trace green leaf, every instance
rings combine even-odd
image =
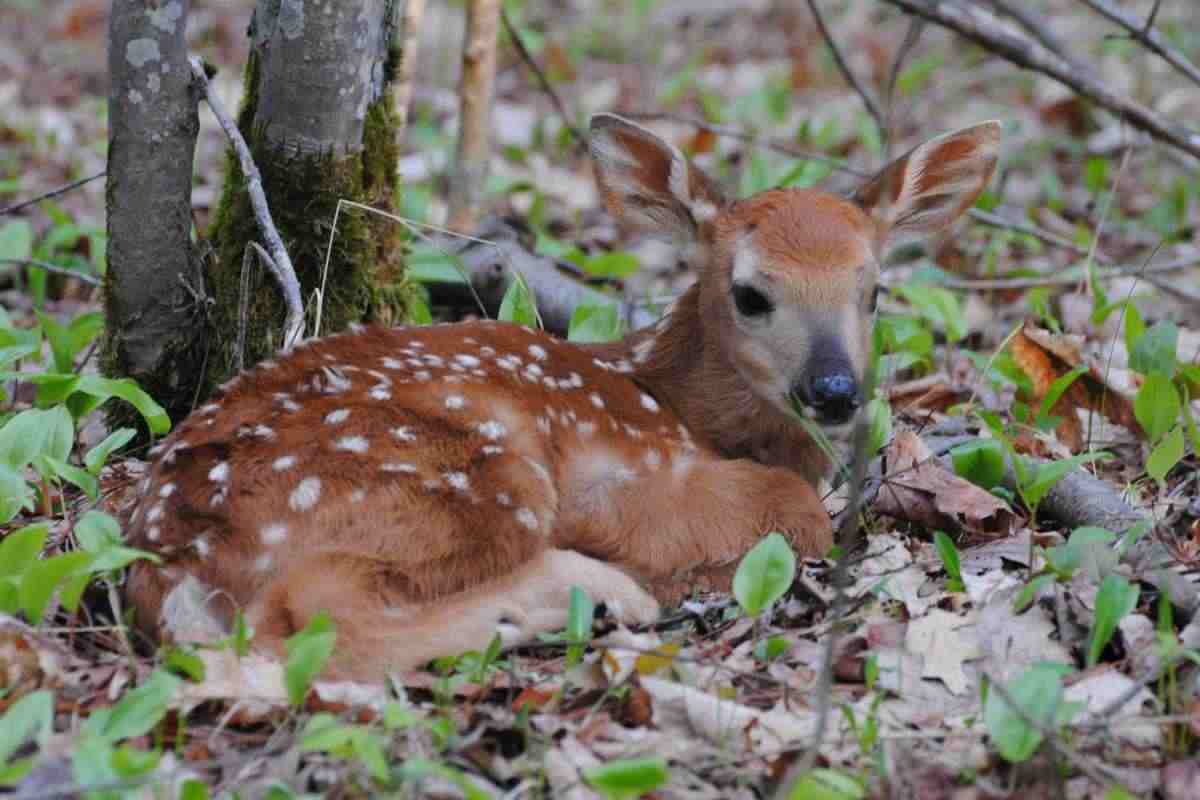
[[[24,575],[19,591],[20,604],[26,618],[31,624],[36,625],[40,623],[50,599],[57,588],[68,578],[87,568],[93,557],[90,553],[79,551],[74,551],[38,561],[31,565]]]
[[[1089,668],[1096,665],[1104,649],[1111,639],[1121,619],[1132,611],[1136,607],[1139,596],[1139,588],[1123,577],[1115,574],[1109,574],[1101,583],[1095,602],[1094,622],[1089,641],[1087,664]]]
[[[1163,374],[1155,373],[1148,376],[1136,395],[1134,403],[1135,416],[1151,442],[1156,442],[1174,426],[1180,415],[1181,405],[1179,393],[1172,381]]]
[[[948,591],[960,592],[965,590],[962,578],[959,553],[952,539],[945,533],[941,531],[936,531],[934,537],[935,545],[942,560],[949,579]]]
[[[867,404],[865,411],[868,424],[868,454],[876,453],[891,439],[893,426],[891,407],[887,399],[881,396],[876,396]]]
[[[54,694],[47,690],[37,690],[14,702],[0,718],[0,765],[7,765],[19,748],[31,739],[35,741],[39,749],[43,748],[53,731],[54,705]]]
[[[569,665],[573,666],[581,659],[586,645],[591,639],[595,611],[593,601],[583,589],[573,585],[570,589],[568,616],[565,638],[569,645],[567,660]]]
[[[32,462],[35,456],[43,452],[49,428],[44,411],[37,409],[27,409],[10,418],[0,429],[0,462],[18,471]]]
[[[111,433],[102,441],[88,451],[84,458],[84,464],[88,472],[93,475],[98,475],[111,454],[124,446],[136,436],[136,430],[132,428],[119,428]]]
[[[1146,376],[1157,374],[1169,378],[1173,376],[1177,365],[1176,357],[1178,336],[1178,329],[1172,321],[1161,321],[1152,326],[1137,338],[1129,355],[1129,364],[1130,368]]]
[[[42,552],[48,532],[48,526],[45,522],[20,529],[0,540],[0,577],[11,576],[23,576],[38,559]]]
[[[1042,590],[1054,582],[1055,576],[1051,574],[1043,574],[1035,577],[1024,586],[1014,601],[1014,613],[1020,613],[1027,609]]]
[[[956,474],[989,491],[1003,482],[1005,471],[1005,451],[1002,443],[995,439],[978,439],[953,448],[950,453]]]
[[[84,375],[79,378],[78,391],[106,400],[113,397],[120,398],[131,404],[143,417],[153,433],[161,435],[170,430],[170,419],[164,409],[130,379],[110,379],[92,375]]]
[[[431,244],[423,243],[415,244],[405,258],[405,274],[409,279],[422,283],[438,283],[465,284],[469,283],[467,272],[457,257]]]
[[[1031,508],[1035,508],[1058,481],[1074,469],[1084,464],[1107,457],[1106,453],[1085,453],[1068,458],[1037,464],[1033,474],[1032,480],[1021,488],[1022,495],[1026,502]]]
[[[516,273],[502,300],[498,315],[498,320],[535,327],[539,327],[538,317],[534,296],[520,273]]]
[[[98,499],[99,485],[97,478],[85,470],[55,458],[47,456],[41,456],[40,461],[46,468],[46,473],[72,484],[84,491],[88,498],[94,501]]]
[[[173,646],[160,651],[164,667],[171,672],[194,682],[199,682],[205,680],[206,670],[205,661],[193,650],[178,646]]]
[[[1007,686],[1007,694],[1022,713],[1015,711],[994,687],[988,692],[984,710],[984,724],[999,754],[1011,763],[1019,763],[1027,760],[1036,752],[1043,738],[1039,729],[1026,722],[1027,717],[1042,727],[1052,728],[1069,721],[1079,709],[1079,705],[1066,702],[1063,698],[1062,678],[1072,670],[1067,665],[1043,664],[1033,665]]]
[[[332,621],[327,613],[322,611],[314,615],[306,627],[286,640],[285,647],[287,654],[285,669],[285,682],[291,704],[300,705],[304,701],[312,682],[324,667],[333,651],[336,640],[336,632]]]
[[[24,219],[15,219],[0,225],[0,259],[27,259],[31,257],[33,249],[33,230],[29,221]]]
[[[114,744],[122,740],[143,735],[151,731],[165,716],[180,684],[180,679],[162,670],[157,670],[139,687],[125,694],[113,709],[102,729],[101,735],[109,742]]]
[[[618,308],[614,303],[600,305],[592,304],[582,304],[574,310],[569,326],[568,341],[584,343],[610,342],[621,338],[623,330]]]
[[[0,463],[0,525],[5,525],[24,509],[32,509],[36,501],[36,494],[19,471],[4,463]]]
[[[1078,366],[1053,381],[1041,402],[1035,420],[1035,424],[1040,430],[1049,431],[1056,427],[1061,420],[1050,416],[1050,411],[1062,396],[1079,377],[1088,372],[1088,368],[1084,366]]]
[[[583,259],[581,266],[586,273],[593,276],[609,278],[625,278],[636,272],[640,266],[639,259],[631,253],[620,251],[612,251]]]
[[[1146,463],[1146,470],[1148,475],[1157,481],[1163,481],[1170,470],[1183,458],[1185,451],[1185,443],[1183,427],[1176,426],[1154,447]]]
[[[623,759],[587,769],[583,773],[584,780],[594,789],[610,800],[621,800],[639,797],[660,787],[668,781],[670,776],[667,761],[663,758],[652,758]]]
[[[443,764],[426,759],[410,758],[405,761],[397,772],[400,779],[406,782],[418,781],[422,778],[430,775],[434,775],[455,785],[457,789],[463,793],[466,800],[490,800],[491,795],[481,789],[473,783],[465,778],[461,772]]]
[[[844,773],[832,769],[818,768],[806,773],[796,780],[787,792],[787,800],[862,800],[867,797],[866,789],[858,779]]]
[[[1082,567],[1089,564],[1093,569],[1093,574],[1098,581],[1102,571],[1107,572],[1115,563],[1115,556],[1112,546],[1117,538],[1115,533],[1099,527],[1085,526],[1073,530],[1065,544],[1057,545],[1046,550],[1045,557],[1048,565],[1062,580],[1068,580]]]
[[[331,714],[319,713],[309,719],[301,736],[300,751],[324,752],[337,757],[361,762],[378,781],[385,781],[389,776],[389,771],[381,742],[374,732],[363,726],[344,724]]]
[[[209,800],[210,795],[207,785],[196,779],[186,779],[180,787],[179,796],[179,800]]]
[[[742,558],[733,581],[733,593],[746,614],[757,615],[781,597],[791,585],[794,578],[796,564],[795,555],[787,541],[780,533],[771,532]]]
[[[771,636],[757,642],[754,649],[755,658],[762,662],[766,662],[774,660],[778,658],[788,651],[790,647],[789,641],[784,636]]]

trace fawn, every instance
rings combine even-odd
[[[999,125],[993,121],[934,138],[893,162],[849,199],[812,189],[776,189],[731,203],[682,153],[647,130],[612,114],[591,121],[591,153],[606,208],[623,224],[678,236],[699,276],[661,321],[612,344],[574,345],[526,327],[490,321],[412,328],[371,327],[310,341],[233,379],[162,442],[128,523],[130,543],[161,555],[162,565],[136,562],[129,575],[128,592],[143,627],[184,641],[222,636],[239,608],[255,631],[255,647],[281,655],[283,641],[324,609],[337,625],[337,650],[329,672],[340,677],[379,679],[389,670],[413,668],[437,656],[484,648],[496,633],[508,647],[565,624],[570,586],[577,584],[624,622],[651,622],[665,604],[696,588],[727,588],[739,558],[768,531],[783,531],[803,556],[821,555],[831,544],[831,524],[814,487],[829,466],[821,451],[795,422],[796,407],[829,429],[844,431],[859,406],[880,260],[897,240],[942,229],[969,207],[987,183],[997,161]]]

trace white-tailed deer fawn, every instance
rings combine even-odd
[[[685,242],[698,279],[658,324],[610,345],[573,345],[528,328],[496,322],[388,329],[373,327],[309,342],[277,361],[265,361],[229,383],[163,441],[129,522],[130,543],[160,554],[162,566],[140,562],[131,569],[128,589],[140,623],[179,638],[220,635],[239,608],[256,631],[255,646],[274,653],[320,609],[332,615],[339,636],[333,674],[367,679],[486,644],[498,633],[509,646],[564,625],[570,586],[578,585],[625,622],[644,622],[692,588],[727,587],[739,558],[768,531],[783,531],[803,556],[821,555],[831,544],[831,524],[814,487],[827,468],[826,458],[795,422],[793,400],[820,423],[842,429],[859,405],[880,258],[891,243],[945,227],[970,206],[989,179],[997,159],[999,125],[986,123],[933,139],[895,161],[849,200],[816,190],[780,189],[730,203],[680,152],[645,129],[615,116],[599,114],[591,123],[591,148],[599,187],[609,211],[627,225],[673,234]]]

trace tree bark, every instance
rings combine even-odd
[[[356,210],[342,210],[332,231],[339,198],[389,211],[394,210],[397,192],[396,114],[390,89],[398,55],[393,48],[397,0],[340,0],[334,4],[295,0],[258,0],[250,27],[251,51],[245,75],[245,95],[238,122],[261,174],[268,203],[299,277],[311,335],[317,318],[315,296],[323,288],[320,334],[335,332],[363,319],[390,323],[406,319],[411,288],[403,281],[402,229],[397,223]],[[278,349],[285,311],[271,276],[258,268],[250,278],[246,319],[239,318],[243,253],[257,234],[238,161],[232,155],[226,165],[226,180],[212,230],[219,259],[209,275],[215,299],[214,358],[209,368],[209,387],[231,375],[237,362],[236,344],[239,326],[246,325],[245,364],[252,364]],[[335,233],[325,275],[331,233]]]
[[[468,0],[460,93],[460,116],[457,152],[448,190],[448,228],[469,234],[478,220],[479,208],[484,192],[491,150],[491,115],[497,59],[498,36],[501,5],[500,0]]]
[[[115,0],[111,9],[109,40],[110,93],[107,181],[107,269],[104,295],[106,323],[101,366],[107,375],[132,377],[178,420],[191,408],[203,358],[202,326],[196,324],[204,309],[196,300],[202,290],[199,262],[191,241],[191,182],[198,118],[184,36],[190,0]],[[133,424],[134,414],[116,406],[113,411],[121,424]]]

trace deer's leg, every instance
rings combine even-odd
[[[366,557],[323,554],[297,563],[266,588],[261,604],[249,612],[259,646],[282,657],[284,640],[324,609],[336,625],[337,645],[329,673],[332,677],[378,680],[389,670],[413,669],[436,657],[485,649],[497,633],[507,647],[533,641],[538,633],[560,630],[567,621],[570,586],[577,585],[627,623],[651,622],[659,616],[658,603],[630,577],[613,566],[568,550],[544,549],[513,572],[470,589],[427,602],[407,602],[396,596],[387,564]]]
[[[821,556],[832,544],[831,520],[812,486],[795,473],[745,460],[720,460],[702,455],[679,452],[656,470],[639,473],[617,470],[575,484],[560,508],[557,546],[572,548],[610,562],[642,580],[663,603],[673,602],[696,587],[727,590],[738,560],[767,533],[775,530],[787,536],[801,556]]]

